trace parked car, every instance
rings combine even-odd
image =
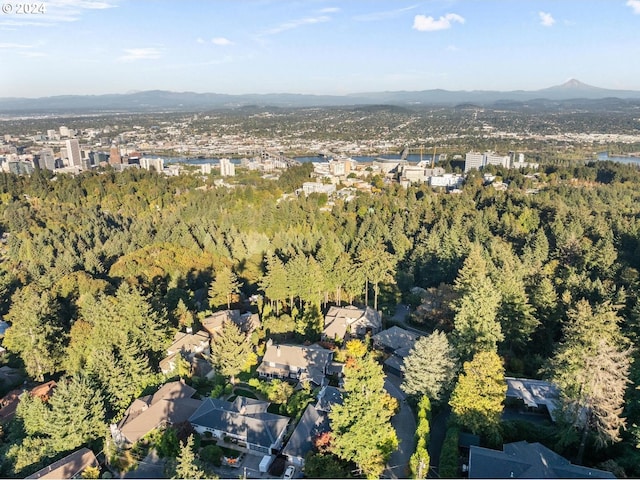
[[[295,472],[295,468],[293,465],[289,465],[291,466],[288,466],[284,474],[283,478],[289,480],[294,478]]]

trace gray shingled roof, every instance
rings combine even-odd
[[[134,400],[117,427],[129,443],[134,443],[151,431],[164,423],[173,424],[185,421],[195,412],[202,402],[198,400],[190,398],[196,390],[180,381],[164,384],[155,394]]]
[[[361,309],[351,305],[343,307],[332,306],[325,316],[323,335],[328,338],[344,338],[349,329],[354,335],[363,335],[367,329],[377,332],[381,327],[381,322],[380,315],[376,311],[369,307]]]
[[[526,406],[536,408],[545,405],[552,420],[555,420],[555,411],[557,407],[556,403],[559,398],[559,391],[558,387],[551,383],[540,380],[526,379],[510,377],[505,377],[507,387],[506,398],[515,398],[523,400]]]
[[[413,348],[414,345],[419,336],[407,330],[397,326],[394,326],[390,328],[380,332],[372,337],[375,344],[381,345],[391,351],[408,348],[409,349]]]
[[[525,441],[504,444],[503,451],[493,450],[476,446],[470,446],[469,467],[469,478],[616,478],[613,474],[609,472],[571,464],[568,460],[539,443],[529,443]]]
[[[305,346],[297,345],[282,345],[268,344],[262,362],[257,371],[260,373],[286,375],[287,377],[291,371],[300,374],[300,380],[308,379],[318,385],[322,384],[327,367],[331,361],[333,353],[329,350],[316,345]],[[275,365],[268,365],[271,363]]]
[[[98,467],[99,465],[95,455],[89,448],[82,448],[55,462],[27,477],[27,479],[49,478],[54,479],[69,479],[79,477],[79,474],[88,467]]]
[[[308,405],[290,438],[282,452],[289,457],[297,457],[303,459],[313,446],[313,441],[316,436],[322,433],[330,430],[330,426],[328,416],[324,413],[317,410],[312,404]]]
[[[203,401],[201,406],[193,414],[189,419],[192,424],[221,431],[230,434],[245,438],[248,443],[269,447],[274,443],[289,423],[289,418],[266,412],[269,403],[242,397],[238,397],[234,403],[222,400],[209,398]]]

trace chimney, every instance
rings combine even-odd
[[[276,353],[277,357],[280,357],[281,355],[281,350],[280,345],[277,345],[276,349]]]

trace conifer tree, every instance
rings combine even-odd
[[[230,309],[231,299],[233,295],[239,293],[240,284],[234,272],[227,266],[216,272],[216,277],[209,290],[209,303],[212,308],[216,308],[226,304],[228,310]]]
[[[440,400],[443,392],[447,391],[452,384],[458,367],[455,352],[444,332],[437,330],[431,334],[418,339],[411,350],[409,356],[405,358],[403,366],[404,380],[402,386],[403,391],[411,395],[425,395],[431,400],[436,401]]]
[[[198,462],[193,451],[194,440],[192,434],[180,447],[180,452],[176,460],[175,474],[171,478],[182,479],[191,479],[195,480],[204,478],[205,474]]]
[[[6,317],[11,323],[11,327],[6,331],[3,341],[4,346],[9,350],[19,355],[24,362],[27,373],[36,380],[43,381],[46,374],[57,372],[61,361],[66,335],[62,326],[60,306],[57,300],[47,291],[39,292],[32,286],[27,286],[18,291],[12,298],[12,305]]]
[[[244,333],[239,328],[236,324],[230,321],[225,321],[221,331],[213,337],[211,344],[211,360],[213,365],[221,375],[230,377],[233,384],[234,378],[246,366],[248,358],[252,353],[252,346]]]
[[[384,375],[381,367],[369,353],[361,358],[350,361],[345,368],[345,396],[343,404],[334,406],[329,415],[333,435],[332,452],[340,458],[355,462],[368,478],[379,478],[383,471],[387,459],[398,443],[396,433],[390,421],[398,402],[384,390]]]
[[[578,457],[581,459],[589,432],[594,432],[598,445],[603,446],[620,440],[620,430],[625,427],[625,419],[621,416],[624,406],[626,388],[629,382],[629,373],[631,362],[631,352],[628,340],[620,334],[616,309],[607,303],[594,308],[585,300],[581,300],[568,313],[568,317],[563,329],[563,342],[558,346],[550,364],[550,378],[561,390],[562,411],[565,421],[582,432]]]
[[[460,296],[451,306],[456,312],[454,320],[454,334],[455,344],[462,358],[469,359],[478,351],[494,351],[498,343],[504,339],[500,324],[497,320],[498,309],[501,296],[488,275],[487,263],[483,256],[481,247],[475,245],[471,250],[461,269],[455,282],[455,289]]]

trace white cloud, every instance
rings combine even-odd
[[[125,54],[117,59],[120,61],[127,62],[131,62],[141,60],[148,60],[157,59],[161,57],[161,53],[159,49],[155,48],[135,48],[131,49],[124,49]]]
[[[415,15],[413,28],[419,31],[434,31],[443,30],[451,28],[454,22],[464,24],[465,20],[462,16],[452,13],[447,13],[446,15],[442,16],[437,20],[430,16],[420,15]]]
[[[406,7],[402,8],[393,10],[383,11],[374,12],[355,16],[354,20],[362,22],[375,21],[379,21],[396,17],[406,12],[414,9],[418,7],[418,5],[413,5]]]
[[[551,14],[541,11],[540,10],[539,15],[541,25],[547,27],[551,27],[555,22],[555,20]]]
[[[306,25],[310,25],[319,23],[328,22],[332,18],[326,15],[314,17],[307,17],[298,19],[283,23],[277,26],[267,30],[262,33],[265,35],[274,35],[286,31],[298,28]]]
[[[341,9],[337,7],[326,7],[328,8],[324,8],[318,11],[318,13],[323,14],[337,13],[341,11]]]
[[[455,52],[460,51],[460,48],[454,45],[448,45],[446,48],[447,51]]]
[[[636,14],[640,15],[640,0],[628,0],[626,3],[627,7],[628,6],[632,9],[634,14]]]
[[[215,37],[210,41],[214,44],[220,46],[226,46],[233,45],[232,41],[224,37]]]
[[[206,43],[204,39],[200,37],[199,36],[196,40],[196,43],[200,44],[204,44]]]

